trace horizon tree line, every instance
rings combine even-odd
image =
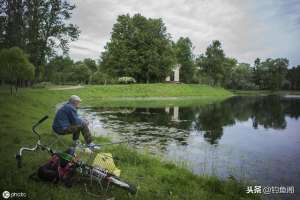
[[[34,1],[30,0],[0,0],[0,23],[1,27],[0,38],[0,66],[0,83],[5,82],[17,87],[27,85],[27,81],[34,82],[48,81],[58,84],[74,83],[97,84],[118,83],[118,77],[130,77],[138,83],[147,83],[164,82],[166,76],[170,75],[175,64],[181,64],[180,75],[180,83],[197,83],[234,89],[269,89],[274,90],[283,89],[300,89],[300,65],[288,69],[289,61],[285,58],[268,58],[264,60],[257,58],[252,66],[246,63],[240,63],[234,58],[227,57],[220,41],[214,40],[207,48],[205,52],[197,56],[193,53],[193,43],[188,37],[180,37],[177,41],[173,41],[162,19],[147,18],[138,13],[132,16],[128,14],[118,16],[117,20],[113,27],[110,39],[107,43],[98,61],[89,58],[75,62],[68,55],[69,43],[79,38],[80,29],[69,21],[72,15],[72,10],[76,7],[65,0],[55,0],[51,1],[43,0]],[[10,62],[8,54],[22,58],[14,60],[14,64]],[[11,65],[19,66],[24,65],[23,70],[17,70],[18,66],[11,69]]]

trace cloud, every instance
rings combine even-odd
[[[267,57],[285,57],[289,58],[292,64],[300,64],[300,43],[297,41],[300,34],[300,2],[297,0],[267,0],[263,1],[255,0],[244,0],[246,1],[234,0],[225,1],[219,0],[179,0],[175,1],[169,0],[90,0],[86,1],[78,0],[73,0],[77,7],[74,11],[72,22],[78,25],[82,32],[79,40],[72,43],[71,46],[70,56],[74,59],[78,60],[87,57],[98,58],[105,45],[109,40],[113,25],[119,15],[128,13],[132,15],[136,13],[140,13],[146,17],[157,18],[162,18],[169,32],[175,41],[181,36],[190,38],[195,46],[194,53],[197,54],[204,53],[206,48],[213,40],[217,39],[222,42],[226,55],[236,58],[241,62],[245,62],[252,63],[256,57],[266,58]]]

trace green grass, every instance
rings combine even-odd
[[[105,99],[118,97],[118,92],[122,92],[119,96],[125,97],[166,96],[197,96],[197,94],[205,99],[221,99],[232,94],[220,88],[215,89],[207,86],[187,85],[173,85],[155,84],[153,85],[106,86],[92,86],[81,89],[75,90],[52,91],[45,89],[24,89],[16,96],[10,96],[7,90],[0,89],[0,141],[1,149],[0,153],[1,159],[0,181],[1,191],[6,190],[13,192],[26,192],[30,199],[83,199],[88,200],[97,198],[87,195],[84,191],[83,184],[77,184],[70,188],[66,188],[61,184],[56,185],[49,183],[32,181],[27,177],[50,157],[45,153],[25,153],[23,165],[22,169],[17,169],[14,155],[19,147],[32,144],[35,140],[35,138],[31,131],[31,125],[45,114],[50,115],[50,120],[48,120],[39,128],[45,141],[51,139],[51,119],[53,119],[56,104],[66,100],[70,94],[77,94],[81,96],[84,101],[84,106],[101,106]],[[137,185],[139,189],[137,196],[130,196],[124,191],[114,187],[109,193],[102,192],[102,197],[97,199],[107,199],[113,196],[117,199],[232,199],[259,199],[259,197],[250,195],[246,195],[244,185],[233,180],[220,180],[215,177],[199,176],[193,174],[185,168],[176,166],[157,157],[148,155],[147,153],[138,152],[126,146],[109,146],[104,151],[111,152],[116,159],[117,166],[122,170],[121,177]],[[98,138],[97,141],[107,141],[107,138]],[[209,101],[200,101],[200,103],[208,103]],[[70,142],[69,136],[65,141]],[[164,103],[157,103],[162,106]],[[109,101],[105,101],[107,106]],[[176,87],[179,91],[172,88]],[[92,190],[97,188],[89,188]],[[154,90],[155,87],[158,91]]]
[[[157,97],[160,96],[165,97],[196,96],[227,96],[232,94],[226,90],[222,88],[213,88],[209,86],[205,85],[193,84],[131,84],[129,85],[110,85],[92,86],[88,86],[89,90],[85,92],[87,97],[92,98],[95,96],[104,98],[109,97]],[[85,88],[81,88],[83,89],[78,89],[78,91],[85,90]]]
[[[182,103],[181,98],[185,98],[189,102],[185,105],[190,105],[191,103],[195,103],[195,101],[206,101],[223,99],[227,97],[232,96],[232,93],[222,88],[213,88],[209,86],[205,85],[191,84],[133,84],[129,85],[116,85],[86,86],[86,87],[74,90],[52,91],[59,95],[63,94],[67,97],[75,91],[83,100],[85,105],[93,105],[116,106],[137,106],[142,105],[145,103],[153,103],[153,106],[173,104],[178,104]],[[154,101],[151,99],[144,99],[149,97],[156,98],[161,98]]]

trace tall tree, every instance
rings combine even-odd
[[[176,58],[177,62],[181,65],[180,72],[180,81],[185,83],[189,83],[193,81],[193,77],[195,70],[195,65],[194,65],[192,49],[193,48],[191,40],[187,37],[186,38],[180,37],[176,43],[175,46]]]
[[[223,64],[225,60],[225,55],[223,50],[221,46],[221,42],[217,40],[216,40],[212,42],[212,43],[207,49],[205,54],[206,54],[207,61],[205,66],[206,68],[207,73],[213,77],[215,83],[213,84],[220,84],[222,79],[223,79]]]
[[[2,42],[0,45],[8,47],[17,46],[22,48],[30,55],[30,59],[35,67],[35,78],[40,80],[41,76],[42,67],[45,63],[47,57],[51,57],[56,54],[59,49],[64,53],[67,53],[69,49],[68,43],[78,38],[79,34],[78,27],[69,22],[72,13],[71,13],[75,6],[70,4],[68,0],[0,0],[2,4],[0,11],[1,20],[0,21],[4,30],[1,34]]]
[[[53,82],[59,84],[65,83],[67,80],[71,75],[72,69],[74,64],[73,60],[69,57],[58,56],[53,58],[52,58],[49,63],[45,66],[45,80]]]
[[[269,85],[270,89],[274,90],[278,90],[281,89],[287,73],[289,62],[289,60],[285,58],[278,58],[274,60],[272,60],[272,64],[269,70],[270,72],[270,80]]]
[[[254,62],[254,83],[260,88],[258,89],[262,89],[266,88],[268,76],[268,69],[266,64],[262,65],[261,62],[262,62],[261,59],[257,58],[256,58]]]
[[[289,89],[298,90],[300,89],[300,65],[296,66],[298,67],[292,67],[290,70],[289,68],[287,74],[286,79],[289,81],[290,85]]]
[[[24,25],[23,20],[24,10],[24,6],[22,0],[0,0],[0,14],[1,18],[0,22],[1,28],[1,34],[0,32],[1,42],[0,47],[4,48],[7,47],[11,47],[18,46],[22,48],[23,48],[24,44],[23,35]]]
[[[90,70],[90,71],[94,73],[95,72],[98,70],[98,67],[95,61],[96,60],[94,60],[90,58],[85,58],[83,61],[83,62]]]
[[[289,62],[288,59],[284,58],[280,58],[274,59],[269,58],[264,61],[257,60],[255,61],[255,65],[254,78],[256,83],[259,87],[261,89],[266,89],[277,90],[281,88],[286,76]]]
[[[86,64],[82,63],[78,63],[73,65],[70,78],[69,76],[69,81],[75,82],[77,83],[81,83],[88,84],[90,79],[91,71]]]
[[[238,63],[236,59],[232,58],[226,57],[223,64],[223,69],[222,71],[223,77],[221,81],[222,86],[228,86],[228,85],[232,79],[232,78],[234,67],[235,69]]]
[[[226,60],[225,54],[222,48],[220,41],[216,40],[214,41],[213,41],[211,45],[210,44],[206,50],[205,55],[201,55],[198,59],[198,64],[202,72],[211,78],[213,82],[212,84],[215,85],[222,85],[224,80],[225,73],[225,69],[224,64]]]
[[[253,70],[249,63],[239,63],[232,69],[232,73],[231,74],[229,84],[226,86],[232,89],[248,89],[246,90],[252,89],[256,89],[256,86],[253,81]]]
[[[102,54],[101,59],[102,60],[101,67],[106,72],[111,75],[116,77],[129,76],[134,78],[139,82],[151,82],[162,81],[170,71],[175,61],[175,56],[171,44],[170,35],[166,32],[166,28],[161,19],[156,19],[146,18],[138,14],[137,14],[132,17],[128,15],[120,15],[113,27],[112,35],[110,40],[106,45],[105,50]]]

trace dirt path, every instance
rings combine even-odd
[[[61,86],[50,88],[48,89],[51,90],[64,90],[77,89],[84,88],[84,86],[80,85],[76,85],[78,86]]]

